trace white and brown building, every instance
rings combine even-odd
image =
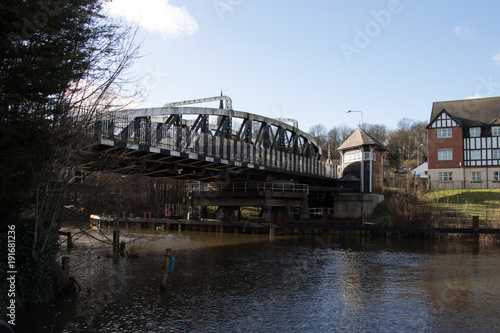
[[[386,150],[383,145],[377,140],[361,128],[358,128],[345,142],[341,144],[338,150],[340,154],[341,163],[340,174],[342,178],[356,179],[359,180],[359,192],[364,193],[376,193],[381,194],[383,191],[383,154]]]
[[[428,171],[431,189],[446,188],[477,189],[500,188],[500,97],[437,102],[433,103],[430,121],[427,127],[428,149]]]
[[[371,215],[376,205],[384,200],[383,191],[383,154],[386,150],[382,144],[361,128],[358,128],[338,149],[340,156],[339,176],[338,187],[343,189],[336,199],[334,205],[335,216],[338,218],[358,218]]]

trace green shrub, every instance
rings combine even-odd
[[[377,205],[374,209],[372,215],[373,217],[389,215],[390,211],[389,210],[389,204],[388,200],[384,200],[378,204]]]

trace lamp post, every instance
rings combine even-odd
[[[424,145],[422,144],[424,143],[420,144],[417,148],[417,173],[419,172],[420,161],[419,156],[419,148]],[[418,177],[418,175],[420,174],[417,174],[417,179]]]
[[[349,110],[345,113],[358,112],[361,114],[361,120],[360,127],[363,128],[363,112],[361,111]]]
[[[423,143],[421,144],[417,147],[417,165],[421,164],[420,163],[419,156],[419,148],[424,145]]]

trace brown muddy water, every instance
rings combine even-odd
[[[18,310],[16,332],[324,332],[458,332],[497,331],[500,326],[500,248],[499,244],[481,245],[478,250],[469,242],[455,243],[413,239],[393,240],[382,238],[330,238],[326,240],[316,236],[297,236],[289,237],[201,232],[161,232],[129,229],[122,239],[128,242],[127,249],[138,254],[137,258],[112,258],[109,249],[93,238],[75,237],[76,247],[70,251],[62,249],[60,254],[71,258],[70,274],[76,278],[84,290],[78,295],[51,303],[27,306]],[[164,250],[170,247],[175,258],[175,271],[168,278],[168,290],[161,292],[160,287]],[[87,295],[87,255],[91,252],[91,294]],[[102,238],[98,231],[92,231],[95,238]],[[111,230],[106,229],[106,237],[111,238]]]

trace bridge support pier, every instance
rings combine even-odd
[[[203,187],[197,187],[195,191],[189,193],[192,206],[200,206],[200,217],[206,217],[206,206],[214,206],[218,207],[214,217],[220,220],[241,222],[241,207],[247,206],[263,208],[262,213],[263,222],[270,223],[285,223],[289,218],[289,208],[293,209],[298,212],[301,218],[308,219],[308,189],[307,185],[288,182],[273,181],[275,182],[258,183],[254,182],[229,184],[224,187],[219,188],[215,196],[212,187],[208,187],[205,191]]]
[[[272,207],[267,206],[265,207],[264,208],[264,215],[263,213],[264,221],[266,222],[274,224],[276,223],[274,214],[272,212]]]
[[[208,207],[206,206],[199,206],[199,217],[202,218],[208,218]]]

